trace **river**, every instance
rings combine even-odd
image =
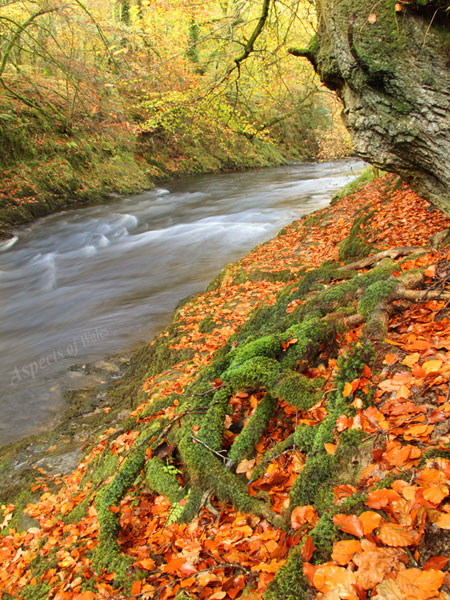
[[[204,288],[224,265],[239,258],[260,242],[270,239],[284,226],[304,215],[327,205],[335,192],[362,171],[363,163],[351,160],[324,163],[309,163],[242,173],[211,175],[182,179],[133,197],[114,199],[106,203],[57,213],[16,232],[17,240],[0,252],[0,353],[0,445],[51,426],[64,406],[64,391],[85,384],[87,379],[78,371],[67,371],[71,365],[88,363],[109,354],[126,351],[151,338],[167,324],[171,313],[180,299]]]

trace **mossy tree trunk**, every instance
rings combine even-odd
[[[318,15],[318,33],[306,49],[292,49],[293,54],[308,58],[327,87],[336,91],[344,104],[343,117],[351,135],[355,151],[360,157],[385,170],[398,173],[423,197],[446,213],[450,214],[450,82],[450,14],[443,0],[417,0],[407,3],[397,3],[393,0],[370,3],[359,0],[316,0]]]

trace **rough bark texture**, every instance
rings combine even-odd
[[[355,151],[360,157],[385,170],[398,173],[422,196],[446,213],[450,215],[450,11],[445,9],[448,3],[441,0],[414,0],[410,3],[396,4],[396,0],[384,0],[369,2],[362,0],[316,0],[319,20],[318,33],[307,49],[293,50],[293,54],[307,56],[325,84],[337,92],[344,104],[343,117],[352,137]]]

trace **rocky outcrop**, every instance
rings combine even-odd
[[[414,0],[407,3],[390,0],[371,2],[360,0],[316,0],[318,12],[318,32],[306,49],[293,49],[291,53],[309,58],[326,86],[336,91],[344,104],[343,117],[352,137],[355,152],[362,158],[382,169],[400,174],[418,193],[444,212],[450,215],[450,12],[442,0]]]

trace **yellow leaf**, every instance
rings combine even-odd
[[[422,367],[426,372],[428,374],[432,373],[437,372],[441,369],[442,365],[443,364],[441,360],[438,359],[434,360],[426,361],[422,366]]]
[[[402,364],[407,365],[405,366],[411,367],[419,361],[420,355],[418,352],[416,352],[406,356],[402,361]]]
[[[353,391],[353,389],[351,383],[346,382],[344,386],[343,392],[342,394],[344,398],[349,396]]]
[[[337,445],[336,444],[328,443],[324,443],[324,447],[327,453],[331,455],[334,455],[336,451],[337,447]]]

